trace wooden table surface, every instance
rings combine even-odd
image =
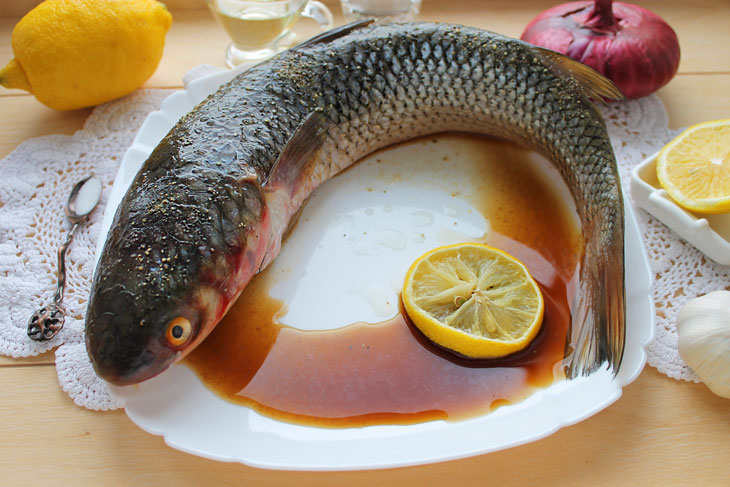
[[[219,463],[182,453],[166,446],[161,438],[142,432],[120,411],[100,413],[77,407],[59,387],[52,353],[29,359],[0,358],[0,485],[291,485],[314,486],[347,485],[537,485],[547,486],[590,485],[730,485],[730,401],[713,395],[704,385],[675,381],[647,366],[638,379],[624,390],[623,396],[606,410],[537,442],[499,452],[461,460],[416,467],[360,472],[316,473],[265,471],[237,464]],[[668,110],[672,128],[709,120],[730,117],[730,32],[727,27],[730,10],[729,0],[645,0],[639,3],[662,16],[677,31],[683,53],[678,76],[658,93]],[[226,37],[205,8],[203,0],[167,0],[174,17],[161,66],[145,87],[180,87],[183,73],[202,63],[222,66]],[[0,89],[0,159],[28,138],[49,134],[71,134],[81,128],[90,111],[58,112],[48,109],[24,92]],[[550,1],[482,0],[424,0],[421,19],[454,22],[482,27],[511,36],[519,36],[525,25],[540,11],[554,4]],[[10,37],[13,25],[36,2],[30,0],[0,3],[0,64],[11,58]],[[330,0],[329,4],[341,24],[339,4]]]

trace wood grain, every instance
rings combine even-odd
[[[173,450],[162,439],[143,432],[121,412],[90,412],[74,404],[58,385],[52,351],[38,357],[22,359],[0,358],[0,485],[18,486],[35,485],[121,486],[132,485],[295,485],[300,486],[531,485],[555,486],[672,485],[730,485],[726,467],[730,461],[730,401],[713,396],[704,385],[673,381],[648,366],[636,381],[625,389],[623,397],[609,408],[588,419],[534,443],[478,457],[418,467],[376,471],[335,473],[276,472],[211,461]],[[683,51],[679,75],[658,93],[667,108],[672,128],[730,116],[730,50],[725,48],[730,5],[727,1],[646,0],[640,4],[662,15],[677,31]],[[163,62],[145,87],[180,87],[183,74],[201,63],[223,66],[223,51],[228,41],[200,0],[166,0],[175,20],[168,36]],[[42,135],[71,134],[82,127],[91,110],[59,112],[43,107],[29,94],[0,88],[0,158],[26,139]],[[424,0],[422,19],[464,23],[518,37],[524,25],[540,11],[556,3],[551,0],[464,0],[458,1]],[[11,58],[10,34],[16,21],[37,0],[0,1],[0,64]],[[339,2],[326,0],[339,20]]]
[[[592,485],[719,485],[730,457],[730,402],[713,395],[702,385],[672,381],[648,368],[635,383],[626,388],[621,400],[592,418],[562,430],[542,440],[508,450],[461,460],[419,467],[363,472],[325,473],[275,472],[233,464],[219,463],[182,453],[165,446],[162,439],[148,434],[133,426],[121,411],[100,413],[79,408],[60,390],[52,367],[24,367],[14,369],[0,368],[0,387],[3,391],[0,411],[3,421],[0,427],[0,471],[4,472],[3,485],[62,485],[64,479],[78,486],[117,485],[226,485],[242,480],[247,485],[359,486],[378,485],[537,485],[562,487],[584,485],[589,478]],[[48,462],[36,461],[39,455],[48,456]],[[28,399],[32,393],[34,408],[28,408]]]
[[[690,74],[678,75],[667,85],[658,91],[658,95],[664,104],[669,116],[670,127],[679,128],[705,121],[730,118],[730,97],[727,93],[730,89],[730,73],[726,74]]]
[[[730,97],[718,96],[718,93],[725,93],[730,87],[730,74],[679,74],[669,84],[658,92],[668,112],[671,128],[678,128],[708,120],[730,117]],[[44,135],[59,134],[70,135],[81,129],[92,109],[87,109],[68,112],[61,112],[50,109],[38,103],[31,95],[0,97],[0,102],[4,116],[13,123],[0,123],[0,158],[7,156],[15,147],[28,138]]]
[[[730,16],[730,3],[712,1],[694,2],[690,5],[677,0],[664,1],[648,1],[645,6],[663,15],[674,27],[680,37],[683,54],[679,75],[659,93],[667,107],[673,128],[704,120],[727,117],[728,112],[723,103],[728,97],[717,97],[730,86],[730,49],[712,49],[726,42],[725,20]],[[148,88],[167,87],[182,87],[182,76],[196,65],[205,64],[224,67],[223,53],[228,42],[224,33],[217,25],[207,9],[189,10],[196,2],[192,0],[180,3],[167,2],[175,15],[173,25],[168,35],[164,56],[157,71],[144,86]],[[0,124],[0,158],[5,156],[24,140],[35,136],[53,134],[71,134],[82,127],[91,109],[63,112],[48,109],[20,90],[7,90],[0,87],[0,100],[7,122]],[[531,0],[522,2],[469,0],[462,0],[456,9],[450,2],[425,0],[421,19],[467,23],[517,37],[528,21],[551,3],[543,0]],[[3,17],[0,9],[0,63],[12,57],[9,38],[17,18],[10,16]],[[329,5],[336,14],[336,20],[342,22],[337,2],[329,1]]]
[[[35,356],[16,358],[0,356],[0,367],[28,366],[49,365],[55,365],[55,352],[52,350]]]
[[[4,157],[22,142],[30,138],[54,134],[71,135],[82,128],[92,110],[91,108],[65,112],[54,110],[39,103],[31,95],[1,96],[0,101],[3,116],[7,121],[0,123],[0,157]]]
[[[680,73],[730,73],[730,50],[715,48],[727,42],[726,20],[730,11],[730,4],[724,1],[708,0],[689,2],[678,0],[646,0],[641,5],[662,16],[677,31],[682,52]],[[209,11],[205,8],[203,0],[178,0],[178,2],[166,2],[171,9],[174,17],[173,24],[167,38],[167,47],[158,71],[146,86],[166,87],[179,86],[183,73],[195,66],[205,63],[223,66],[223,53],[228,41],[224,32],[218,27]],[[453,2],[430,0],[425,0],[419,20],[424,20],[460,23],[477,26],[517,38],[528,22],[539,12],[555,3],[549,0],[527,0],[518,2],[507,0],[460,0],[456,9]],[[4,11],[0,8],[0,63],[4,63],[12,57],[10,34],[19,17],[15,8]],[[342,23],[341,11],[338,2],[326,1],[336,18],[336,23]],[[695,31],[702,35],[692,35]]]

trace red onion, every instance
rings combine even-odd
[[[678,39],[673,29],[656,14],[635,5],[607,0],[595,0],[566,3],[544,11],[529,23],[521,37],[526,42],[560,52],[595,69],[613,81],[627,98],[633,99],[648,95],[666,84],[677,72],[680,55]]]

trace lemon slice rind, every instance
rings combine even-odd
[[[673,200],[683,208],[700,213],[715,214],[730,211],[730,119],[700,123],[689,127],[671,141],[660,152],[656,159],[657,177],[661,186]]]
[[[539,287],[523,264],[505,252],[482,244],[469,243],[439,247],[419,257],[409,268],[404,282],[402,296],[405,310],[414,325],[434,343],[465,357],[483,359],[503,357],[524,349],[530,344],[540,330],[544,311],[544,301]]]

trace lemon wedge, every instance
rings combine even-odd
[[[470,358],[499,358],[524,349],[536,336],[541,326],[544,312],[544,301],[538,285],[521,262],[502,251],[482,244],[466,243],[436,248],[419,257],[410,267],[405,277],[402,293],[404,307],[413,324],[429,339],[440,346]]]
[[[72,110],[100,104],[128,94],[140,87],[155,72],[162,56],[166,34],[172,23],[172,16],[163,4],[154,0],[45,0],[25,15],[13,29],[11,42],[15,58],[0,70],[0,86],[23,89],[32,93],[41,103],[58,110]]]
[[[697,124],[688,128],[663,148],[657,159],[657,176],[660,184],[674,201],[684,208],[702,213],[720,213],[730,211],[730,119],[725,119]]]

